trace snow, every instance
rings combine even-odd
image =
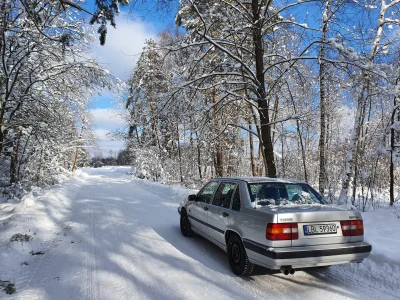
[[[185,238],[180,234],[177,207],[180,200],[194,191],[131,178],[129,168],[105,167],[103,168],[78,170],[71,179],[53,187],[32,192],[20,203],[3,203],[0,207],[1,216],[8,214],[8,219],[0,223],[0,280],[15,282],[16,294],[7,295],[0,290],[0,298],[11,299],[263,299],[397,299],[400,291],[400,266],[395,250],[399,240],[398,228],[400,219],[388,208],[364,214],[367,240],[374,246],[372,255],[361,264],[340,265],[325,269],[298,270],[295,275],[289,277],[277,272],[258,267],[250,278],[236,277],[230,270],[226,255],[222,250],[201,237]],[[28,234],[33,238],[28,242],[9,242],[15,233]],[[30,255],[31,251],[45,253],[41,255]]]
[[[322,22],[327,22],[328,20],[328,13],[326,9],[325,8],[322,19],[324,21]]]
[[[372,254],[383,256],[388,260],[393,260],[400,263],[400,256],[398,255],[400,247],[400,209],[384,207],[374,211],[362,213],[364,222],[365,234],[365,240],[372,245]]]
[[[174,186],[174,185],[161,184],[157,182],[153,182],[146,180],[135,178],[134,177],[133,182],[138,185],[143,189],[170,200],[179,203],[180,201],[185,199],[188,195],[193,194],[197,194],[198,190],[184,188],[178,185]]]

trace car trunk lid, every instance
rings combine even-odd
[[[344,237],[340,221],[344,221],[362,219],[358,211],[349,211],[338,207],[326,205],[294,205],[292,206],[280,206],[272,209],[278,214],[278,223],[297,223],[298,235],[298,239],[292,239],[292,246],[301,246],[316,245],[331,244],[348,243],[352,240],[349,236],[345,236]]]

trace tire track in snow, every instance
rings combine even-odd
[[[125,197],[119,200],[123,201],[113,201],[114,205],[117,207],[119,212],[121,212],[124,218],[124,224],[136,224],[140,226],[140,222],[137,218],[131,219],[129,214],[125,214],[133,208],[128,209],[120,204],[126,201]],[[136,295],[135,299],[150,299],[157,298],[156,296],[150,297],[143,292],[142,289],[137,282],[132,282],[135,287],[136,291]],[[137,270],[131,259],[127,261],[128,269],[124,264],[124,273],[128,281],[129,273],[126,271],[129,269],[133,277]],[[123,245],[123,240],[120,234],[119,230],[116,230],[121,246]],[[110,186],[114,195],[121,194],[122,190],[117,193],[116,189],[111,185]],[[121,249],[128,259],[133,254]],[[135,208],[132,209],[136,212],[139,211]],[[140,258],[147,259],[141,255],[140,255]],[[114,224],[116,224],[114,217],[113,219]],[[146,273],[145,279],[147,275]]]
[[[97,269],[96,255],[95,240],[95,226],[93,201],[93,191],[91,186],[90,191],[91,198],[86,200],[88,208],[90,222],[89,225],[89,230],[88,251],[85,251],[87,255],[86,256],[87,283],[87,299],[91,300],[95,300],[99,299],[99,289],[98,282],[96,277]]]
[[[139,299],[145,299],[145,297],[140,291],[139,287],[133,282],[129,278],[129,274],[127,270],[126,264],[118,264],[123,273],[124,283],[125,289],[120,291],[126,291],[129,298],[134,295]],[[111,207],[107,198],[104,200],[107,212],[112,224],[112,228],[117,228],[117,224],[116,220],[114,216],[111,212],[112,212]],[[123,246],[123,241],[119,230],[115,230],[116,236],[112,235],[115,240],[117,245]],[[131,263],[129,261],[128,265],[131,272],[133,273],[133,271]],[[115,189],[110,185],[112,191],[112,195],[115,195]],[[119,299],[126,299],[128,298],[120,295]],[[119,211],[123,212],[117,204],[116,206],[119,208]],[[134,284],[135,288],[132,288]],[[117,202],[119,201],[114,201]]]

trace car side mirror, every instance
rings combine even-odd
[[[191,201],[196,201],[197,199],[197,195],[193,194],[192,194],[188,196],[188,200]]]

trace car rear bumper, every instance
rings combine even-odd
[[[368,243],[362,242],[342,244],[320,245],[314,246],[279,248],[273,248],[262,245],[249,240],[244,239],[243,241],[249,258],[251,262],[260,265],[273,269],[279,269],[283,266],[290,266],[293,268],[302,268],[320,266],[349,263],[354,262],[360,262],[370,254],[372,247]]]

